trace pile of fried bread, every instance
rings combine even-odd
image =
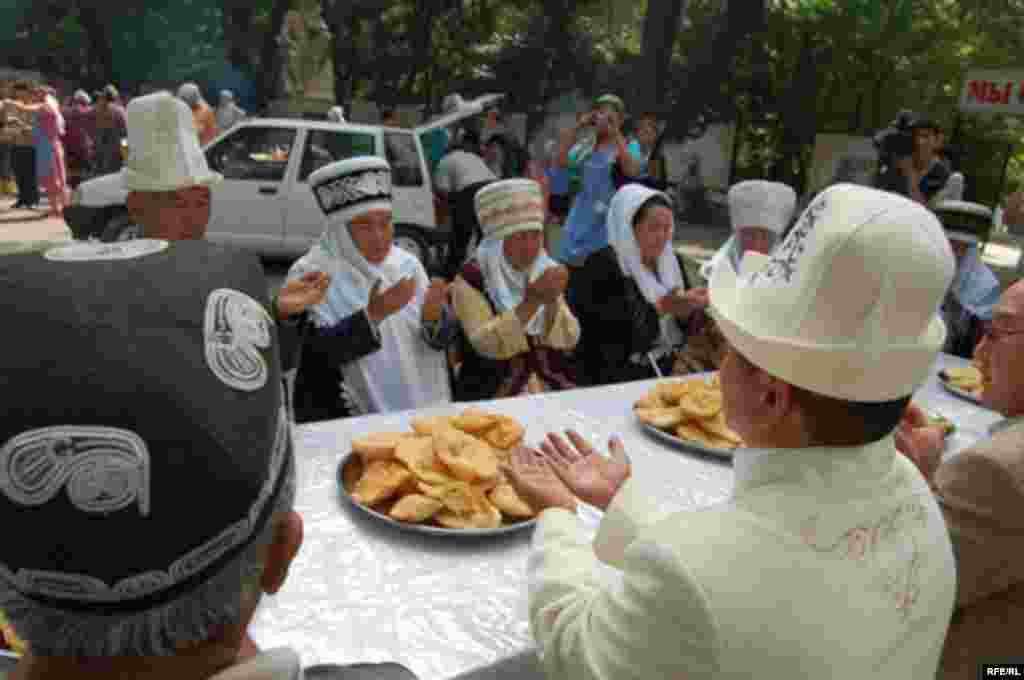
[[[969,393],[976,398],[981,398],[983,391],[983,380],[981,372],[976,366],[972,365],[947,368],[940,371],[939,376],[947,385],[958,390]]]
[[[418,417],[411,419],[412,432],[377,432],[354,438],[351,445],[354,455],[343,470],[342,481],[354,501],[399,521],[455,529],[493,529],[532,518],[537,514],[515,491],[505,477],[501,464],[509,462],[511,450],[523,442],[525,428],[513,418],[469,407],[461,415]]]
[[[742,439],[727,426],[722,405],[722,397],[719,377],[716,373],[709,378],[693,378],[660,382],[633,406],[635,414],[643,422],[678,438],[696,443],[706,448],[719,449],[735,449],[744,445]]]

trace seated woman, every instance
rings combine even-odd
[[[793,189],[782,183],[758,180],[739,182],[731,188],[728,196],[733,235],[700,270],[701,277],[709,283],[717,266],[729,266],[738,271],[742,257],[748,251],[769,254],[785,232],[794,215],[798,199]],[[678,354],[673,373],[678,375],[718,369],[724,356],[725,347],[724,339],[714,321],[708,316],[700,313],[692,323],[686,346]]]
[[[943,352],[969,359],[983,336],[992,317],[992,308],[1000,296],[1000,283],[994,274],[982,261],[979,248],[989,239],[992,225],[992,211],[984,205],[959,201],[946,201],[936,206],[934,211],[942,222],[956,260],[956,274],[940,310],[947,327],[947,337]]]
[[[728,194],[729,211],[733,235],[700,270],[702,278],[709,282],[716,267],[727,261],[738,272],[741,258],[747,250],[766,254],[770,253],[792,220],[795,211],[797,199],[795,191],[786,184],[761,180],[750,180],[737,183],[731,187]]]
[[[493,183],[480,190],[475,199],[477,213],[484,237],[475,254],[456,277],[451,287],[451,297],[455,316],[461,329],[459,347],[462,362],[454,381],[454,400],[465,401],[497,398],[575,387],[575,382],[570,374],[566,354],[576,346],[580,335],[579,324],[566,305],[564,294],[568,279],[567,269],[553,261],[543,249],[544,203],[540,186],[532,180],[513,179]]]
[[[592,254],[579,274],[578,303],[584,338],[582,351],[583,371],[589,384],[596,385],[651,378],[671,372],[674,352],[686,342],[686,324],[692,314],[708,304],[707,289],[690,289],[682,259],[672,250],[673,214],[670,199],[664,194],[637,184],[627,184],[615,194],[610,204],[607,223],[610,245]]]
[[[311,308],[313,325],[304,339],[294,404],[297,422],[418,408],[451,400],[450,385],[443,349],[450,340],[451,326],[443,315],[447,289],[443,282],[431,282],[418,259],[393,245],[390,166],[382,158],[358,157],[324,166],[309,177],[310,185],[325,216],[325,231],[316,245],[290,268],[288,281],[319,271],[331,277],[325,300]]]

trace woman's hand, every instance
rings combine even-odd
[[[433,278],[425,295],[425,299],[423,307],[423,322],[430,323],[438,321],[441,317],[443,312],[443,308],[448,298],[448,284],[445,280],[438,278]]]
[[[504,467],[508,479],[520,497],[534,510],[539,513],[548,508],[560,507],[575,513],[576,507],[576,500],[572,493],[553,470],[545,456],[533,449],[521,446],[512,451],[509,465]]]
[[[277,303],[277,311],[279,319],[283,321],[290,317],[301,313],[310,306],[321,303],[326,295],[331,279],[328,274],[321,272],[308,272],[301,277],[288,282],[280,290]]]
[[[660,313],[667,313],[681,320],[686,320],[695,310],[707,308],[709,301],[709,290],[705,287],[684,290],[676,289],[659,300]]]
[[[379,323],[402,309],[412,301],[416,293],[416,281],[414,277],[410,276],[402,279],[384,291],[380,291],[381,281],[376,281],[369,295],[369,303],[367,307],[367,315],[372,323]]]
[[[541,447],[542,451],[560,479],[578,498],[605,511],[621,486],[631,474],[631,466],[620,439],[612,438],[608,444],[611,457],[607,459],[600,455],[575,431],[567,432],[571,446],[557,434],[551,433]]]

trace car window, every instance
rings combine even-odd
[[[415,137],[412,133],[392,131],[384,131],[385,157],[392,169],[392,180],[394,186],[421,186],[424,182],[423,174],[416,147]]]
[[[374,135],[370,133],[342,132],[327,130],[312,129],[307,131],[306,142],[299,174],[299,182],[306,181],[309,175],[325,165],[357,156],[370,155],[376,155]]]
[[[244,126],[233,131],[206,151],[207,161],[211,169],[222,174],[226,179],[235,180],[264,181],[279,181],[283,180],[296,135],[295,128]]]

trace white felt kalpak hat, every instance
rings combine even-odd
[[[130,191],[173,191],[197,185],[208,186],[219,183],[222,179],[221,175],[210,170],[200,146],[192,114],[185,103],[165,91],[132,99],[126,110],[128,156],[122,175],[123,186]]]
[[[728,192],[728,200],[731,223],[734,231],[746,227],[760,227],[768,229],[779,236],[784,232],[794,214],[797,198],[795,191],[786,184],[762,180],[748,180],[733,185]]]
[[[934,207],[934,211],[941,221],[949,239],[971,244],[988,241],[992,229],[993,211],[985,205],[970,202],[950,200],[941,202]]]
[[[310,175],[309,184],[324,215],[330,222],[346,224],[356,216],[374,210],[392,210],[392,186],[390,165],[384,159],[374,156],[359,156],[326,165]]]
[[[543,191],[537,182],[527,179],[509,179],[491,183],[477,191],[475,198],[475,207],[483,234],[485,238],[503,239],[515,233],[526,231],[544,231],[544,206]]]
[[[851,184],[838,184],[823,191],[804,212],[793,229],[771,256],[747,252],[738,275],[731,267],[716,267],[710,286],[711,310],[726,338],[738,352],[770,374],[803,389],[847,401],[878,402],[910,396],[926,378],[946,335],[946,327],[936,312],[953,278],[955,265],[950,245],[937,218],[924,207],[901,196]]]

